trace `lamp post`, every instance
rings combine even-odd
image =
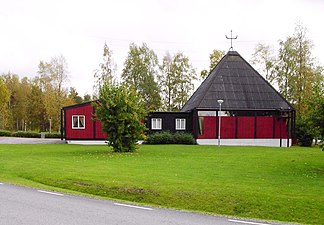
[[[218,119],[219,119],[218,134],[218,147],[220,147],[220,140],[221,134],[220,136],[221,128],[221,105],[224,101],[221,99],[217,100],[217,101],[219,105]]]

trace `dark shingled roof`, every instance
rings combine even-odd
[[[222,108],[229,110],[272,110],[276,109],[287,110],[293,110],[293,108],[269,83],[246,61],[235,51],[229,51],[220,61],[191,97],[181,110],[181,112],[189,111],[195,108],[200,109],[214,109],[219,107],[217,100],[220,99],[224,100]]]

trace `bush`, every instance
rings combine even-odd
[[[163,131],[164,132],[159,132],[148,135],[148,137],[145,143],[148,144],[196,144],[196,141],[192,135],[192,134],[189,133],[179,132],[173,134],[169,132]]]
[[[309,147],[312,146],[313,141],[314,137],[314,133],[312,132],[312,128],[310,124],[307,120],[304,120],[300,119],[296,124],[296,132],[297,144],[301,146]]]
[[[45,138],[61,138],[61,134],[57,132],[53,132],[55,133],[45,133]]]
[[[176,144],[196,144],[196,140],[195,139],[191,133],[182,132],[178,132],[173,135],[175,145]]]
[[[0,136],[7,136],[8,137],[12,135],[12,132],[10,131],[4,130],[0,130]]]
[[[137,142],[146,138],[144,132],[146,129],[145,124],[140,121],[146,117],[146,109],[143,102],[137,91],[124,85],[126,84],[121,85],[113,84],[111,85],[107,82],[100,88],[99,101],[93,104],[96,109],[96,118],[101,121],[103,131],[109,134],[107,138],[108,145],[112,147],[114,152],[134,152],[138,147]]]
[[[20,131],[12,133],[12,136],[14,137],[18,137],[33,138],[39,138],[41,137],[40,133],[34,132],[27,132]]]

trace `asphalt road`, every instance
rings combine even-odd
[[[61,144],[66,142],[59,140],[61,139],[49,139],[43,138],[45,139],[37,138],[27,138],[9,137],[0,137],[0,144]]]
[[[248,224],[257,225],[276,224],[267,222],[238,219],[187,212],[149,207],[98,199],[77,196],[18,186],[4,183],[0,183],[0,224],[3,225],[118,225],[116,224],[125,225],[241,225]]]

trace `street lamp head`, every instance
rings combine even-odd
[[[224,102],[222,99],[217,100],[218,103],[221,104]]]

